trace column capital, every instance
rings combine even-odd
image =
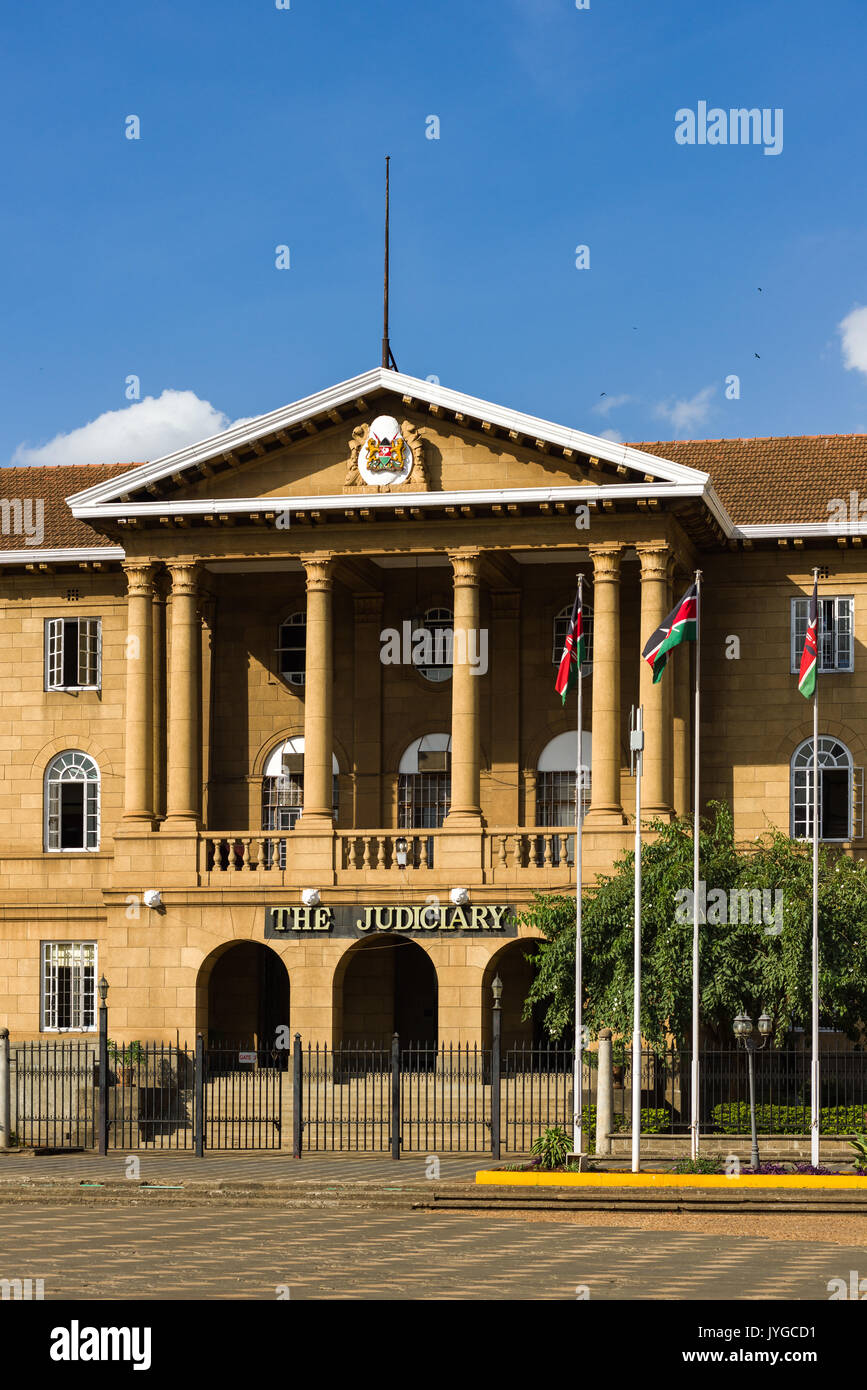
[[[171,596],[178,596],[197,597],[198,590],[199,564],[195,561],[168,561],[167,568],[171,578]]]
[[[329,553],[319,553],[301,557],[306,575],[306,584],[307,590],[331,591],[333,587],[335,557]]]
[[[590,544],[588,548],[594,569],[594,582],[618,581],[620,572],[620,566],[625,546],[616,542],[606,542],[597,544]]]
[[[141,560],[123,560],[122,568],[127,577],[127,589],[129,597],[152,597],[154,592],[154,566],[151,561]]]
[[[480,579],[481,554],[479,550],[469,549],[447,551],[452,568],[455,586],[468,587],[478,587]]]
[[[673,556],[669,546],[665,543],[636,544],[635,549],[640,561],[642,582],[646,580],[666,581],[670,576],[670,563]]]

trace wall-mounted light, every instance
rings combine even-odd
[[[162,902],[161,890],[155,889],[144,890],[143,897],[143,901],[146,907],[154,909],[160,907]]]
[[[321,899],[320,890],[317,888],[307,888],[302,890],[301,896],[303,905],[310,907],[319,906]]]
[[[466,905],[469,901],[469,894],[467,889],[463,887],[457,887],[450,890],[450,901],[455,905],[461,906]]]

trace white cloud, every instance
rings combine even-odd
[[[867,306],[854,308],[837,327],[842,339],[842,350],[845,369],[860,371],[867,374]]]
[[[623,435],[615,429],[609,429],[602,432],[599,437],[606,440],[617,443],[622,443],[624,440]]]
[[[615,409],[631,401],[632,397],[628,394],[623,394],[619,395],[606,396],[595,404],[592,408],[594,412],[604,415],[609,414],[611,410]]]
[[[122,409],[106,412],[85,425],[63,434],[40,446],[20,445],[15,452],[12,462],[17,465],[67,465],[91,463],[138,462],[150,461],[221,432],[231,424],[227,416],[189,390],[180,391],[167,389],[157,398],[149,396]]]
[[[690,431],[706,420],[710,412],[712,400],[717,388],[711,384],[699,391],[692,398],[659,402],[654,412],[657,417],[668,419],[676,430]]]

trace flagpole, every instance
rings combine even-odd
[[[578,575],[578,608],[581,615],[581,637],[577,642],[578,678],[576,790],[576,829],[575,848],[576,870],[576,935],[575,958],[575,1024],[573,1098],[574,1105],[573,1124],[573,1152],[580,1155],[583,1151],[583,952],[582,927],[582,823],[583,819],[582,792],[583,762],[582,753],[583,709],[582,643],[584,632],[583,597],[583,574]]]
[[[643,706],[638,706],[635,716],[635,723],[630,735],[630,750],[634,759],[635,781],[634,911],[634,981],[633,1004],[631,1139],[631,1168],[633,1173],[640,1172],[641,1092],[642,1075],[641,1032],[641,943],[642,875],[641,798],[644,741],[643,724]]]
[[[820,669],[820,608],[817,591],[818,569],[813,569],[814,592],[817,596],[816,605],[816,635],[815,676],[813,700],[813,852],[812,875],[812,1007],[811,1084],[811,1164],[815,1167],[819,1165],[819,1120],[820,1098],[819,1049],[819,971],[818,904],[819,826],[819,775],[818,742],[819,673]]]
[[[694,771],[693,882],[692,1010],[691,1121],[691,1157],[696,1160],[699,1155],[699,1039],[700,1017],[699,932],[699,905],[700,781],[700,651],[701,629],[701,587],[702,571],[695,571],[696,600],[696,637],[694,711]]]

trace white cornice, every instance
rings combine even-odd
[[[67,499],[76,515],[78,504],[94,505],[115,500],[120,493],[145,486],[218,455],[240,449],[261,437],[291,427],[378,390],[409,396],[423,404],[435,405],[531,438],[593,456],[673,483],[708,482],[708,474],[622,444],[617,444],[582,431],[575,430],[380,367],[351,379],[156,460],[131,469]]]
[[[31,548],[15,550],[0,550],[0,569],[5,564],[28,562],[54,563],[73,562],[112,561],[124,560],[125,556],[125,548],[118,546],[83,546],[81,547],[49,548]]]
[[[82,519],[143,518],[243,514],[254,512],[340,512],[351,510],[427,509],[457,506],[570,502],[696,499],[703,500],[727,535],[734,536],[736,529],[709,484],[697,481],[686,484],[653,483],[575,484],[567,486],[469,490],[438,492],[360,493],[339,495],[204,499],[167,502],[89,504],[79,501],[72,505],[73,515]]]

